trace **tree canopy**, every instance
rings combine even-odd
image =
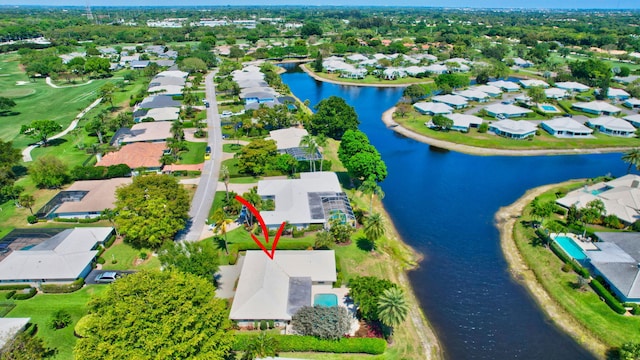
[[[301,307],[292,317],[292,325],[295,331],[303,335],[315,336],[324,339],[331,339],[336,340],[341,338],[349,331],[350,325],[349,317],[346,308],[339,306],[329,307],[316,305],[312,307],[308,306]]]
[[[216,298],[213,285],[208,281],[191,274],[174,271],[143,271],[117,280],[106,291],[102,296],[94,298],[89,304],[91,317],[86,327],[85,336],[77,341],[74,351],[75,358],[82,359],[225,359],[229,353],[234,340],[225,300]]]
[[[197,242],[167,242],[161,249],[158,257],[163,268],[172,268],[186,273],[190,273],[206,279],[212,282],[214,274],[218,271],[217,255],[213,244],[209,239]]]
[[[397,286],[388,280],[369,276],[363,277],[359,276],[349,281],[350,295],[358,306],[361,318],[370,321],[375,321],[379,320],[379,311],[378,307],[379,297],[385,290]]]
[[[29,174],[36,185],[42,188],[58,188],[66,183],[69,179],[67,164],[57,157],[53,155],[45,155],[36,159],[29,167]]]
[[[239,172],[255,176],[264,174],[267,169],[274,163],[278,155],[275,141],[269,140],[257,139],[242,147],[242,149],[237,154]]]
[[[311,117],[311,121],[309,125],[310,132],[314,135],[324,135],[340,141],[346,130],[357,130],[359,123],[358,116],[354,108],[347,104],[344,99],[336,96],[332,96],[319,102],[315,107],[316,113]]]
[[[22,125],[20,132],[22,134],[33,138],[40,142],[45,146],[47,146],[49,137],[61,131],[63,126],[52,120],[34,120],[28,125]]]
[[[0,198],[5,192],[5,188],[9,188],[13,186],[15,178],[15,174],[13,168],[21,160],[21,155],[19,150],[13,147],[13,143],[10,141],[7,142],[0,140]]]
[[[121,232],[125,237],[125,241],[137,247],[159,248],[166,240],[172,240],[176,233],[184,228],[188,214],[190,203],[187,191],[179,184],[177,179],[168,175],[144,175],[134,177],[132,184],[116,189],[116,210],[118,214],[116,221]]]
[[[5,97],[0,97],[0,114],[6,112],[13,107],[17,105],[16,104],[12,99]]]
[[[338,157],[350,174],[354,177],[360,179],[367,179],[372,178],[377,182],[383,181],[387,175],[387,168],[378,151],[370,144],[367,136],[362,132],[358,130],[347,130],[344,134],[338,150]]]

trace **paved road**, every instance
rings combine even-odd
[[[211,107],[207,109],[208,143],[212,150],[212,155],[210,160],[205,161],[204,166],[197,189],[194,195],[189,213],[190,219],[186,228],[177,235],[177,240],[194,241],[198,241],[205,225],[205,221],[208,217],[209,211],[215,195],[219,175],[219,171],[222,159],[222,138],[220,122],[213,81],[215,72],[211,72],[205,79],[206,91],[206,97]]]

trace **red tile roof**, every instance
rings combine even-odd
[[[106,154],[102,158],[95,166],[107,166],[121,164],[127,164],[132,170],[141,167],[150,168],[162,166],[160,160],[166,147],[166,143],[162,142],[150,143],[138,142],[135,143],[124,145],[119,151]]]

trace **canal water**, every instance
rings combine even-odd
[[[282,75],[283,81],[300,100],[310,100],[311,106],[332,95],[340,96],[356,109],[361,122],[360,127],[380,152],[388,167],[389,175],[381,185],[386,195],[383,202],[404,241],[426,256],[418,269],[408,274],[414,290],[427,317],[434,327],[448,359],[594,359],[591,355],[551,324],[522,287],[511,279],[499,246],[499,234],[493,223],[494,214],[501,207],[512,203],[529,189],[540,185],[607,174],[619,176],[626,172],[626,166],[621,160],[621,154],[519,157],[489,156],[472,156],[440,149],[403,137],[385,127],[381,120],[381,114],[396,103],[401,96],[402,89],[345,86],[319,82],[311,78],[294,65],[287,65],[287,72]]]

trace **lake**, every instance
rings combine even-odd
[[[396,103],[401,96],[403,89],[343,86],[315,81],[294,65],[286,64],[287,73],[282,74],[283,81],[300,100],[309,99],[313,108],[320,100],[333,95],[340,96],[356,109],[361,122],[360,129],[366,133],[388,166],[389,176],[381,185],[386,194],[383,203],[405,242],[426,256],[418,269],[409,273],[411,283],[425,313],[443,345],[446,357],[450,359],[594,359],[591,355],[550,323],[522,286],[512,280],[500,249],[499,234],[493,223],[493,217],[499,207],[511,204],[529,189],[540,185],[608,174],[619,176],[626,173],[626,166],[621,159],[621,154],[518,157],[490,156],[472,156],[440,149],[403,137],[385,127],[381,120],[381,114]]]

